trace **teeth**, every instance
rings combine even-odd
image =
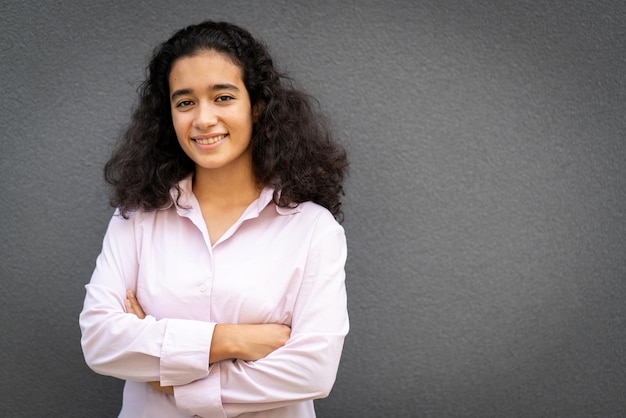
[[[195,141],[200,144],[203,145],[209,145],[218,142],[222,140],[227,136],[225,135],[221,135],[215,137],[204,139],[196,138]]]

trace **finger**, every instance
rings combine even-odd
[[[124,305],[127,313],[135,314],[136,316],[136,313],[133,308],[132,305],[131,301],[129,299],[125,299],[124,301]]]
[[[135,296],[133,291],[128,289],[127,294],[127,299],[129,302],[132,312],[130,313],[134,313],[138,318],[143,319],[144,319],[146,315]]]

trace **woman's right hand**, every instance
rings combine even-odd
[[[278,324],[217,324],[214,330],[209,359],[209,363],[217,362],[222,360],[235,358],[246,361],[253,361],[261,359],[282,346],[286,343],[290,336],[291,330],[289,326]]]

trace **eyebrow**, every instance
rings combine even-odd
[[[220,84],[215,84],[210,86],[208,90],[212,92],[222,90],[228,90],[238,92],[241,90],[237,86],[227,83],[222,83]],[[173,92],[170,99],[174,101],[177,97],[193,93],[193,89],[180,89]]]

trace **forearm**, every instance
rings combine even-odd
[[[277,324],[261,324],[257,325],[235,324],[216,324],[213,329],[208,364],[213,363],[228,359],[258,360],[284,344],[290,336],[290,328],[286,326]],[[140,320],[146,319],[147,315],[131,289],[126,292],[124,304],[128,317],[133,318],[133,316]],[[173,395],[173,387],[162,384],[168,379],[161,377],[160,381],[149,381],[150,385],[156,390],[163,393]]]
[[[261,359],[286,343],[290,335],[290,327],[278,324],[217,324],[214,329],[211,344],[209,359],[209,363],[213,363],[228,359],[237,359],[245,361],[253,361]]]
[[[164,384],[184,384],[208,376],[209,349],[214,324],[192,320],[170,319],[157,320],[151,315],[140,321],[136,316],[125,313],[120,295],[102,286],[88,285],[84,308],[80,316],[82,336],[81,341],[86,362],[96,372],[126,380],[143,381],[160,381]]]
[[[209,354],[209,362],[210,364],[229,359],[237,358],[237,344],[236,340],[237,336],[236,329],[233,325],[227,324],[218,324],[215,326]]]
[[[209,377],[184,385],[175,387],[174,391],[177,404],[182,411],[191,415],[195,414],[203,416],[219,416],[219,410],[224,411],[226,416],[235,416],[247,412],[268,410],[327,396],[334,383],[344,339],[343,333],[335,335],[305,335],[292,337],[287,344],[264,358],[254,362],[234,361],[223,361],[211,366]]]

